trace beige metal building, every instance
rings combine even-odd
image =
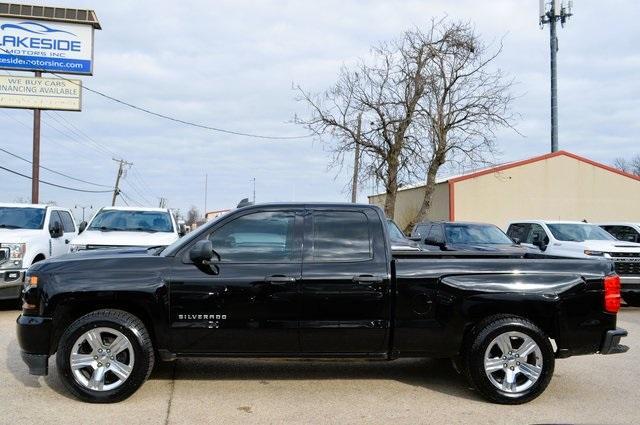
[[[560,151],[520,161],[513,162],[438,181],[434,192],[433,206],[426,217],[431,220],[474,221],[493,223],[505,229],[508,222],[521,219],[556,219],[597,221],[623,221],[640,222],[640,178],[611,167],[565,151]],[[396,201],[395,220],[403,229],[418,211],[424,195],[424,185],[400,189]],[[385,194],[369,195],[369,202],[383,207]]]

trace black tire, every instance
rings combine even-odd
[[[141,320],[135,316],[125,311],[113,309],[104,309],[91,312],[74,321],[66,330],[59,340],[56,358],[57,369],[66,388],[75,396],[83,401],[95,403],[110,403],[122,401],[134,393],[145,381],[153,370],[155,359],[152,341],[147,330]],[[119,387],[109,390],[101,391],[90,389],[78,382],[72,372],[70,362],[70,355],[76,341],[86,332],[95,328],[109,328],[118,331],[128,338],[133,350],[135,360],[129,375]]]
[[[555,359],[553,348],[549,339],[541,329],[528,320],[517,316],[494,316],[480,323],[470,336],[469,342],[464,349],[462,356],[464,360],[463,371],[472,387],[476,389],[483,397],[494,403],[515,405],[528,402],[539,396],[548,386],[554,371]],[[503,333],[512,331],[519,332],[533,339],[542,354],[542,369],[538,378],[529,388],[519,392],[511,393],[498,388],[491,382],[485,371],[484,360],[486,350],[494,339]]]
[[[623,298],[625,302],[628,306],[636,307],[640,307],[640,293],[627,293],[622,295]]]

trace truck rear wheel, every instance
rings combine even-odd
[[[136,316],[122,310],[104,309],[86,314],[71,324],[60,338],[56,358],[57,368],[67,389],[82,401],[98,403],[118,402],[127,398],[141,386],[151,373],[154,363],[154,352],[151,339],[144,325]]]
[[[465,352],[465,373],[471,385],[484,397],[493,402],[503,404],[521,404],[533,400],[545,390],[553,374],[555,358],[552,345],[542,330],[528,320],[515,316],[502,316],[493,320],[489,319],[482,324],[472,337],[472,341]]]

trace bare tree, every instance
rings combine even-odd
[[[426,88],[417,108],[419,116],[416,122],[426,136],[421,138],[424,163],[426,171],[424,197],[419,211],[409,226],[425,218],[430,207],[439,169],[446,164],[487,164],[495,149],[496,130],[506,127],[511,129],[514,116],[509,110],[514,97],[510,93],[514,82],[506,78],[500,70],[492,70],[491,65],[501,52],[501,45],[492,51],[479,37],[469,23],[441,21],[433,21],[428,32],[416,31],[412,33],[412,43],[423,47],[427,52],[426,77]]]
[[[306,127],[319,136],[329,136],[334,142],[331,146],[333,157],[332,165],[342,165],[346,153],[354,151],[357,143],[360,148],[360,176],[362,180],[374,179],[383,183],[386,195],[384,210],[388,217],[394,217],[396,195],[398,188],[411,179],[416,177],[414,165],[419,164],[419,145],[412,133],[411,125],[416,113],[416,107],[424,92],[424,79],[422,75],[426,59],[424,50],[417,46],[410,45],[410,32],[403,37],[390,43],[384,43],[372,49],[370,59],[360,61],[353,71],[343,66],[335,86],[319,95],[312,95],[298,86],[299,100],[305,102],[310,110],[310,116],[306,118],[296,117],[296,122]],[[359,132],[358,125],[360,115],[364,124]]]
[[[200,221],[201,217],[200,212],[197,207],[193,206],[191,206],[191,207],[187,212],[187,214],[185,222],[188,226],[193,226],[197,224]]]
[[[627,173],[637,175],[635,176],[640,176],[640,153],[628,160],[622,157],[614,159],[614,167],[619,169]]]
[[[352,152],[358,144],[362,155],[360,173],[361,180],[373,179],[383,183],[386,195],[384,209],[387,216],[394,217],[397,191],[405,183],[418,179],[425,179],[427,188],[424,200],[413,222],[424,216],[430,207],[436,176],[441,166],[448,162],[486,161],[487,154],[492,152],[496,129],[505,126],[510,127],[511,116],[507,111],[512,98],[509,92],[512,82],[506,81],[500,71],[491,72],[488,68],[500,52],[500,47],[491,55],[469,24],[434,19],[426,31],[415,29],[405,32],[400,38],[373,48],[369,58],[362,60],[352,69],[342,67],[336,84],[322,94],[310,94],[298,86],[299,100],[307,104],[311,112],[307,118],[296,117],[296,122],[306,127],[319,136],[329,137],[332,141],[333,165],[342,165],[346,154]],[[358,117],[361,113],[365,124],[358,134]]]

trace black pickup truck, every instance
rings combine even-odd
[[[202,227],[166,248],[97,250],[71,254],[35,264],[28,270],[23,291],[23,310],[16,325],[23,358],[32,374],[47,375],[49,356],[55,353],[58,371],[69,391],[82,400],[93,402],[115,402],[130,396],[148,377],[157,358],[168,361],[181,357],[278,357],[395,359],[401,357],[449,357],[479,393],[493,402],[515,404],[532,400],[546,388],[553,373],[555,359],[591,353],[610,354],[627,351],[619,340],[628,333],[616,327],[616,314],[620,306],[619,283],[611,262],[596,260],[529,259],[524,255],[442,252],[391,252],[384,213],[376,206],[349,204],[273,204],[244,207]]]

